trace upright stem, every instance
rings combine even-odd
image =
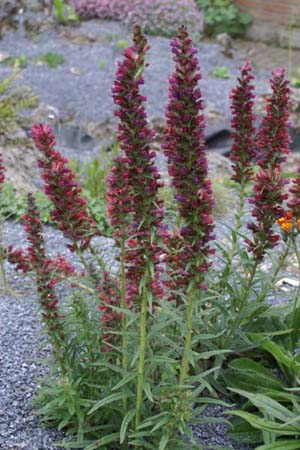
[[[259,264],[259,260],[256,260],[253,266],[247,283],[244,289],[245,289],[244,293],[240,301],[239,308],[235,319],[233,322],[228,335],[227,336],[224,343],[224,348],[227,345],[231,337],[236,329],[239,325],[240,324],[241,316],[247,301],[249,297],[251,286],[257,270]]]
[[[187,375],[189,363],[189,358],[191,350],[192,323],[193,309],[195,295],[195,291],[193,287],[190,292],[188,300],[186,315],[186,324],[185,343],[183,356],[180,374],[180,385],[181,387],[184,383]]]
[[[279,261],[277,266],[270,281],[270,283],[268,286],[267,284],[265,288],[262,292],[256,299],[257,302],[262,302],[265,298],[270,288],[270,285],[272,286],[278,274],[282,267],[285,260],[288,255],[289,251],[289,247],[287,246],[284,251],[279,258]]]
[[[126,371],[128,364],[128,360],[127,349],[128,345],[127,338],[127,329],[128,323],[127,316],[125,312],[127,310],[126,295],[126,282],[125,259],[125,240],[124,235],[122,232],[121,247],[121,256],[120,260],[121,266],[121,297],[122,319],[122,366]],[[126,413],[127,407],[127,399],[125,396],[124,401],[124,410]]]
[[[242,181],[240,185],[239,194],[239,204],[237,212],[235,217],[236,221],[235,228],[232,234],[232,240],[231,261],[235,254],[237,243],[237,236],[242,224],[241,222],[241,218],[243,213],[244,207],[245,186],[245,181]]]
[[[220,277],[222,281],[224,277],[229,268],[232,266],[233,259],[235,255],[237,246],[237,241],[238,233],[242,225],[241,220],[244,208],[245,185],[245,181],[242,181],[239,185],[239,203],[237,211],[235,217],[235,225],[234,229],[232,229],[231,237],[231,241],[232,245],[230,253],[228,257],[227,262]]]
[[[140,424],[141,418],[141,412],[143,400],[143,390],[144,368],[145,361],[146,343],[146,327],[147,317],[148,295],[147,297],[148,289],[148,269],[145,274],[145,282],[143,290],[141,308],[140,331],[140,351],[138,369],[138,383],[137,388],[136,411],[136,418],[135,425],[137,430]]]

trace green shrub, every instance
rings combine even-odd
[[[237,6],[230,0],[197,0],[199,6],[203,9],[204,13],[205,30],[208,35],[216,35],[224,32],[229,34],[232,36],[238,36],[243,34],[252,21],[252,16],[248,13],[240,12]]]
[[[56,53],[50,52],[49,52],[39,56],[37,59],[38,62],[41,62],[46,64],[51,68],[56,68],[60,65],[65,63],[65,59],[64,56]]]

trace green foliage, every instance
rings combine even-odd
[[[64,56],[56,53],[51,52],[47,52],[49,53],[41,54],[37,59],[37,61],[40,62],[47,64],[49,68],[56,68],[60,65],[65,63],[65,59]]]
[[[98,62],[98,66],[100,70],[105,70],[106,68],[106,63],[104,59],[100,59]]]
[[[129,45],[128,41],[124,39],[119,39],[116,43],[116,47],[117,49],[122,50],[126,49]]]
[[[13,82],[19,73],[19,69],[16,67],[10,76],[1,80],[0,81],[0,135],[5,135],[5,144],[7,145],[15,143],[15,140],[13,136],[14,133],[22,122],[22,118],[19,114],[19,111],[24,109],[36,107],[38,100],[36,96],[32,94],[30,90],[25,88],[21,89],[12,87]],[[27,139],[23,139],[22,142],[25,143]]]
[[[225,66],[219,66],[215,68],[213,72],[213,76],[216,78],[220,78],[225,79],[231,78],[231,73],[229,68]]]
[[[66,4],[64,0],[53,0],[54,14],[57,21],[60,25],[65,25],[71,22],[78,22],[79,20],[74,7],[71,6]]]
[[[153,449],[164,448],[181,450],[197,448],[181,440],[180,435],[174,436],[174,428],[180,423],[180,433],[191,435],[184,422],[192,421],[193,415],[203,411],[202,406],[193,411],[192,406],[197,400],[196,393],[189,389],[188,382],[185,390],[181,391],[176,386],[176,378],[178,371],[177,353],[181,350],[181,343],[174,341],[174,325],[180,321],[180,314],[172,304],[160,304],[159,315],[154,319],[149,321],[148,338],[151,343],[151,351],[148,355],[148,363],[143,385],[145,400],[144,418],[137,433],[134,429],[135,409],[135,394],[137,378],[134,368],[139,348],[139,326],[137,314],[127,309],[123,312],[118,306],[118,311],[127,315],[130,326],[128,337],[130,342],[128,368],[122,368],[119,363],[119,343],[122,336],[118,332],[118,340],[109,352],[103,351],[102,332],[98,320],[97,304],[101,304],[93,294],[88,295],[84,290],[75,289],[65,305],[68,313],[64,322],[65,339],[62,350],[64,355],[64,368],[67,374],[62,376],[54,365],[50,376],[43,380],[35,402],[38,414],[42,415],[45,424],[67,430],[70,435],[77,436],[76,440],[67,440],[60,445],[65,448],[101,448],[101,444],[108,449],[116,448],[123,449],[140,447]],[[160,339],[155,338],[162,329],[165,330]]]
[[[257,447],[261,450],[288,448],[299,448],[300,441],[293,439],[288,441],[282,440],[285,436],[298,437],[300,428],[299,421],[300,404],[299,399],[299,379],[300,369],[298,348],[300,336],[300,328],[299,324],[300,310],[289,305],[280,311],[274,308],[264,316],[259,317],[255,324],[249,324],[249,328],[254,331],[247,333],[253,344],[260,352],[255,354],[260,360],[259,362],[245,358],[233,360],[224,374],[225,383],[231,391],[247,399],[242,409],[229,412],[240,420],[232,419],[233,428],[231,433],[232,437],[239,441],[247,442],[247,435],[241,434],[241,427],[246,428],[249,436],[255,434],[257,443],[264,441],[264,445]]]
[[[216,35],[225,32],[233,36],[237,36],[243,34],[252,21],[252,16],[248,13],[240,12],[237,6],[230,0],[197,0],[199,5],[204,11],[205,31],[210,35]]]
[[[16,67],[22,69],[26,68],[27,66],[28,61],[28,57],[24,55],[20,55],[22,56],[15,57],[9,56],[5,58],[0,61],[0,64],[9,66]]]
[[[21,221],[22,217],[25,213],[26,197],[26,193],[18,193],[10,182],[4,182],[2,191],[0,193],[0,208],[2,217],[6,220],[9,219],[13,220],[17,222]],[[96,198],[88,188],[83,190],[83,196],[87,199],[89,212],[97,223],[102,233],[107,236],[111,236],[111,229],[107,220],[106,209],[106,203],[102,197]],[[53,226],[50,216],[52,205],[47,196],[41,191],[37,191],[35,194],[36,203],[40,211],[41,219],[44,224],[49,224]]]
[[[300,88],[300,67],[298,67],[296,71],[297,72],[297,76],[292,78],[291,81],[292,86],[296,88]]]

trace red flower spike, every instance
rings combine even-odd
[[[149,47],[140,27],[136,26],[134,30],[134,45],[125,51],[123,61],[119,62],[115,81],[112,89],[114,102],[117,107],[115,114],[119,119],[118,132],[118,141],[125,156],[119,160],[111,173],[109,181],[110,185],[108,196],[109,206],[109,213],[117,234],[126,226],[128,239],[136,241],[136,245],[127,245],[126,258],[127,302],[131,306],[138,296],[138,286],[145,271],[145,265],[147,258],[152,259],[154,266],[154,287],[160,286],[159,278],[160,270],[158,255],[163,253],[157,241],[162,233],[163,202],[157,198],[157,192],[162,183],[157,168],[154,163],[155,152],[151,151],[150,145],[154,137],[153,131],[149,129],[144,104],[146,98],[140,94],[140,87],[143,83],[143,71],[145,67],[145,57]],[[127,216],[124,215],[124,198],[129,199],[130,205]],[[154,294],[162,296],[161,289],[156,289]],[[124,180],[120,178],[124,169]]]
[[[262,260],[265,254],[266,250],[274,247],[279,243],[280,235],[274,233],[273,226],[277,220],[284,214],[282,203],[287,199],[288,195],[283,193],[284,187],[288,182],[282,179],[279,168],[274,169],[262,170],[255,176],[254,194],[248,201],[253,205],[252,216],[256,218],[256,223],[250,223],[247,227],[253,232],[253,240],[245,240],[248,245],[248,249],[258,261]]]
[[[253,173],[253,166],[256,155],[254,137],[255,133],[253,108],[254,104],[253,100],[255,97],[253,93],[254,85],[250,82],[254,79],[251,64],[248,60],[242,67],[240,71],[240,76],[238,79],[238,86],[232,90],[231,97],[231,108],[232,114],[231,125],[233,132],[231,136],[233,140],[230,156],[232,163],[234,173],[232,177],[235,182],[243,184],[252,179]]]
[[[89,215],[87,208],[86,200],[82,197],[82,189],[76,179],[76,175],[67,164],[67,159],[62,157],[60,153],[54,150],[55,142],[55,137],[49,125],[35,124],[31,130],[31,134],[37,148],[41,151],[43,158],[38,162],[43,171],[44,191],[55,207],[51,212],[51,219],[58,224],[58,228],[63,232],[64,236],[73,242],[69,247],[71,251],[84,250],[89,246],[92,237],[99,234],[96,223]]]
[[[289,82],[285,77],[285,69],[278,69],[272,72],[271,84],[272,92],[271,96],[267,99],[266,110],[266,114],[262,121],[262,125],[258,133],[256,141],[258,148],[258,163],[262,169],[270,169],[279,168],[281,163],[286,161],[286,155],[290,154],[289,146],[290,138],[288,129],[289,121],[289,113],[290,93]]]
[[[176,65],[175,70],[169,80],[169,101],[166,112],[167,126],[163,147],[168,160],[168,168],[176,193],[175,197],[178,203],[179,213],[185,224],[180,231],[180,236],[171,236],[169,244],[175,245],[175,254],[168,255],[168,263],[174,274],[174,283],[186,287],[193,278],[198,286],[203,285],[203,275],[210,265],[206,258],[214,251],[210,248],[209,242],[213,237],[212,233],[214,226],[211,215],[214,202],[212,198],[211,184],[207,177],[207,160],[205,152],[204,135],[205,124],[203,114],[203,105],[201,92],[198,83],[201,77],[199,70],[199,64],[196,56],[197,50],[193,48],[186,27],[182,26],[178,31],[177,37],[171,41],[173,56]]]

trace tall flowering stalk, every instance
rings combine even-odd
[[[39,160],[39,166],[43,171],[42,175],[44,182],[44,191],[54,205],[54,209],[51,212],[51,219],[58,224],[58,228],[62,231],[65,237],[71,240],[72,244],[68,246],[72,252],[76,252],[80,253],[90,245],[91,238],[99,233],[96,222],[90,217],[87,208],[87,202],[82,196],[82,189],[76,180],[76,175],[67,164],[68,160],[61,155],[58,151],[54,150],[56,144],[54,135],[51,129],[48,125],[36,124],[32,127],[31,134],[36,146],[42,154],[42,159]]]
[[[290,154],[289,145],[290,139],[288,130],[289,120],[289,113],[290,93],[289,82],[285,77],[285,69],[281,68],[272,72],[272,77],[270,82],[272,90],[271,96],[267,99],[266,110],[266,114],[262,121],[262,125],[258,133],[256,141],[258,148],[258,163],[262,169],[270,169],[279,168],[281,163],[286,160],[286,155]]]
[[[254,86],[252,83],[253,77],[251,63],[247,60],[240,70],[240,75],[238,79],[238,85],[232,91],[230,96],[231,102],[231,110],[232,114],[231,125],[233,131],[231,136],[233,141],[230,154],[230,158],[232,162],[233,172],[232,179],[238,184],[239,198],[239,206],[236,215],[236,224],[235,229],[232,235],[232,250],[230,260],[234,256],[237,239],[237,234],[241,226],[241,219],[244,207],[245,188],[253,176],[253,167],[255,160],[256,153],[255,148],[255,128],[254,124],[255,118],[253,113],[254,101]]]
[[[180,375],[180,384],[184,384],[188,370],[191,341],[193,304],[200,291],[206,288],[204,284],[204,274],[211,264],[207,259],[213,252],[210,246],[210,241],[213,237],[212,232],[214,228],[213,220],[211,216],[213,204],[211,188],[211,184],[207,177],[207,159],[205,154],[204,135],[205,126],[201,93],[198,83],[201,77],[199,70],[199,64],[195,55],[197,51],[192,45],[186,27],[182,26],[178,31],[177,37],[171,41],[173,56],[176,65],[175,70],[169,80],[169,101],[166,114],[167,120],[167,129],[163,147],[168,160],[168,168],[176,194],[175,197],[178,203],[179,213],[185,225],[179,231],[181,242],[180,249],[177,253],[179,266],[180,281],[185,293],[188,297],[186,324],[185,346]]]
[[[127,174],[130,184],[127,188],[131,199],[132,212],[130,212],[130,224],[128,228],[128,238],[126,242],[126,303],[130,306],[138,303],[141,309],[140,320],[140,350],[138,368],[138,376],[136,410],[136,428],[140,425],[143,396],[143,389],[144,369],[146,350],[146,327],[149,305],[150,291],[154,291],[155,296],[161,296],[159,277],[161,267],[160,260],[163,255],[163,251],[157,241],[158,237],[163,234],[161,226],[163,211],[162,201],[157,198],[157,192],[162,183],[153,159],[157,155],[149,148],[155,134],[149,129],[144,104],[146,98],[140,94],[140,87],[143,83],[143,71],[146,65],[145,57],[149,47],[147,41],[140,28],[136,26],[134,30],[134,45],[125,50],[123,61],[119,62],[112,91],[114,102],[118,108],[114,114],[119,118],[118,133],[118,139],[121,148],[127,159]],[[127,226],[127,222],[119,227]]]
[[[274,169],[262,170],[255,176],[254,194],[248,201],[253,205],[252,216],[256,218],[256,223],[252,223],[248,224],[248,228],[253,232],[253,240],[248,240],[248,250],[253,253],[254,258],[258,263],[262,260],[267,249],[274,248],[278,243],[281,236],[273,231],[273,226],[277,219],[283,215],[282,203],[289,195],[283,192],[284,186],[289,182],[282,179],[281,174],[279,169]]]
[[[254,89],[252,82],[254,78],[250,61],[246,61],[240,70],[240,75],[238,79],[238,85],[232,91],[230,96],[232,117],[231,122],[231,126],[233,130],[231,137],[233,141],[231,147],[230,158],[232,162],[233,172],[232,179],[243,187],[253,178],[253,165],[256,154],[255,147],[255,128],[254,124],[255,118],[253,111],[255,94],[253,93]]]
[[[273,224],[283,215],[282,202],[287,199],[288,195],[283,193],[283,188],[289,182],[282,180],[281,171],[281,163],[286,160],[286,155],[290,153],[289,146],[290,139],[288,129],[289,112],[288,111],[290,90],[288,86],[289,82],[285,78],[285,69],[278,69],[272,73],[271,84],[272,90],[272,94],[267,101],[266,110],[266,114],[262,121],[262,125],[258,133],[256,141],[258,148],[258,163],[261,169],[254,179],[254,194],[248,201],[253,205],[252,216],[256,218],[256,223],[252,223],[248,224],[248,228],[253,232],[253,240],[248,240],[248,250],[253,253],[257,265],[263,258],[267,249],[273,248],[279,241],[280,236],[273,231]]]
[[[52,272],[54,267],[53,262],[46,257],[45,244],[42,232],[42,224],[40,219],[39,212],[35,204],[34,197],[28,193],[27,204],[27,212],[23,217],[24,228],[26,232],[29,243],[27,250],[28,255],[27,260],[30,267],[35,272],[40,304],[42,309],[42,315],[50,336],[53,347],[55,357],[60,363],[62,369],[63,367],[61,352],[61,343],[64,338],[64,335],[58,307],[59,301],[55,292],[54,288],[58,280],[54,277]]]
[[[129,165],[130,160],[125,156],[121,156],[114,159],[114,164],[107,178],[107,211],[110,223],[114,231],[113,235],[117,243],[120,247],[120,273],[121,277],[120,296],[120,302],[122,310],[125,311],[127,307],[126,296],[126,242],[129,231],[131,213],[133,212],[132,203],[133,198],[131,193]],[[125,370],[128,364],[128,360],[127,349],[128,345],[127,338],[127,315],[122,313],[122,365]],[[124,408],[126,411],[126,398],[124,401]]]

